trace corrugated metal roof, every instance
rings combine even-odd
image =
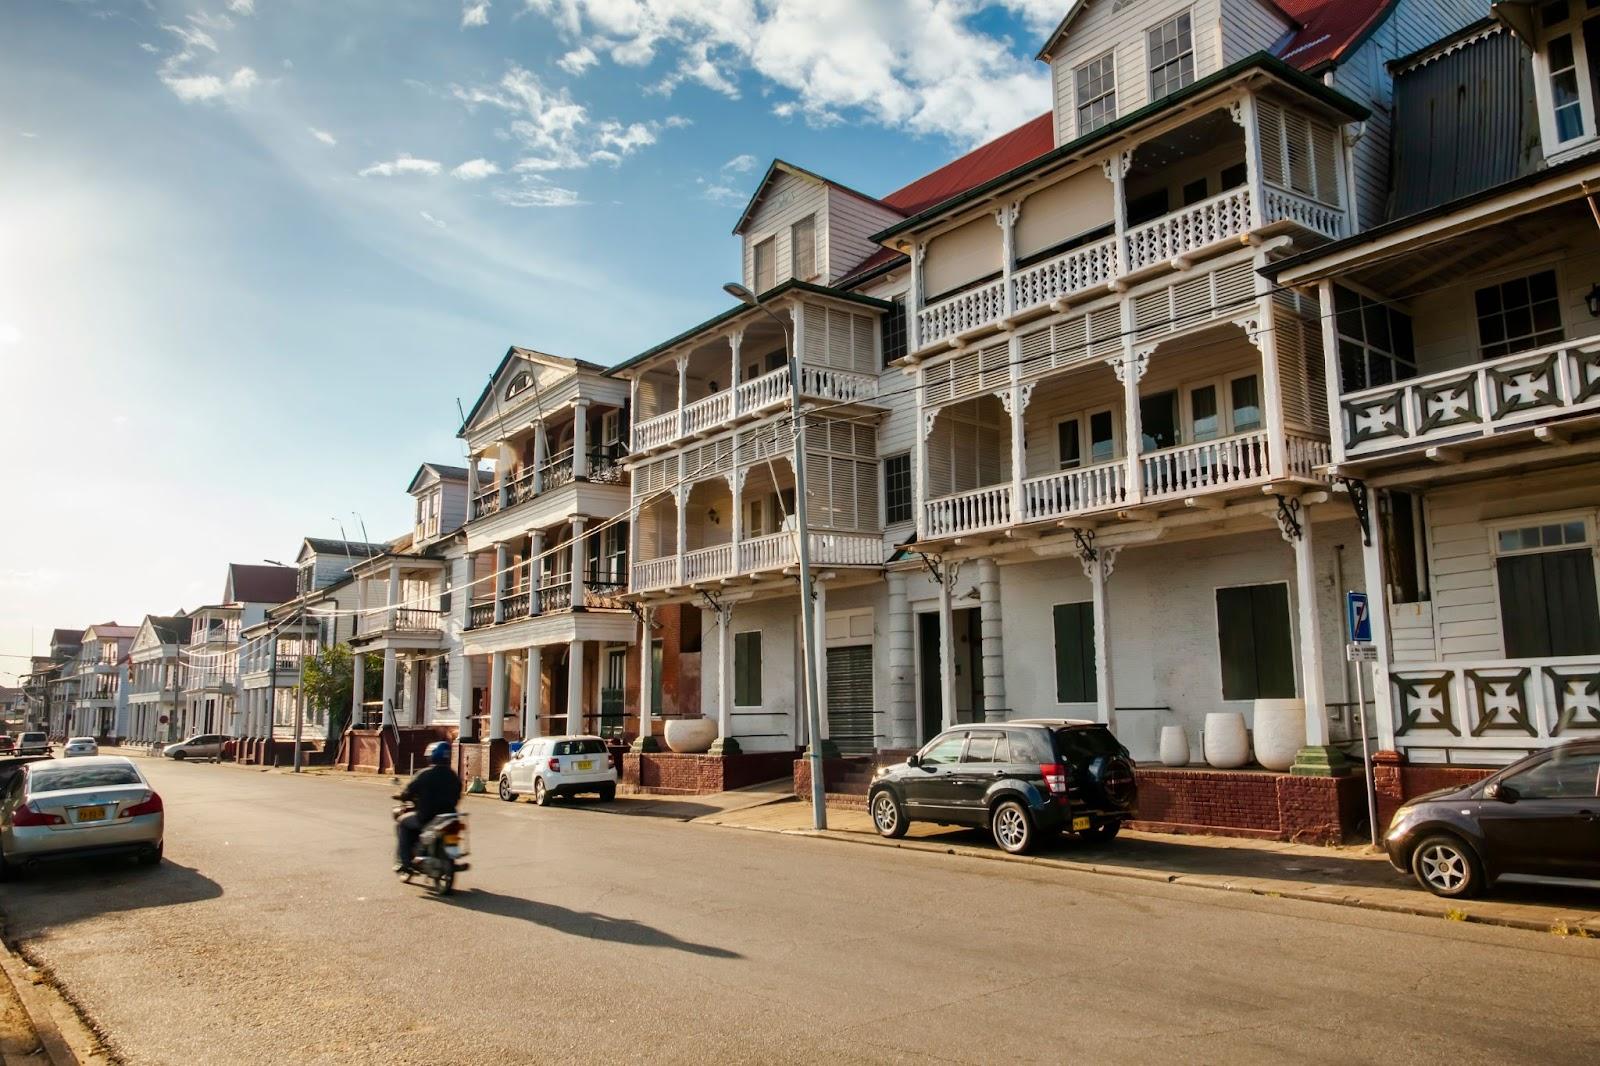
[[[1364,41],[1396,4],[1398,0],[1276,0],[1276,5],[1299,24],[1299,28],[1277,54],[1300,69],[1309,70],[1328,62],[1337,62]]]

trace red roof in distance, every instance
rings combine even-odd
[[[1326,62],[1341,60],[1356,45],[1393,4],[1394,0],[1276,0],[1276,4],[1302,26],[1278,53],[1281,59],[1302,70],[1309,70]]]

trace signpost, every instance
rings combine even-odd
[[[1364,664],[1377,661],[1376,648],[1372,641],[1372,630],[1368,596],[1365,592],[1348,591],[1346,604],[1347,642],[1346,650],[1347,660],[1356,664],[1356,685],[1358,701],[1358,726],[1361,732],[1371,841],[1374,848],[1379,847],[1379,828],[1377,822],[1375,788],[1369,739],[1365,711],[1366,702],[1364,676],[1367,669]]]

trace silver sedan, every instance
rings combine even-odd
[[[121,756],[89,756],[62,762],[27,763],[11,778],[0,800],[0,878],[34,862],[78,856],[132,854],[148,864],[159,862],[163,851],[164,813],[162,800],[133,762]]]

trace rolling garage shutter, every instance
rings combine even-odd
[[[873,650],[871,645],[828,648],[826,660],[829,738],[844,755],[872,753],[877,745],[873,709]]]

